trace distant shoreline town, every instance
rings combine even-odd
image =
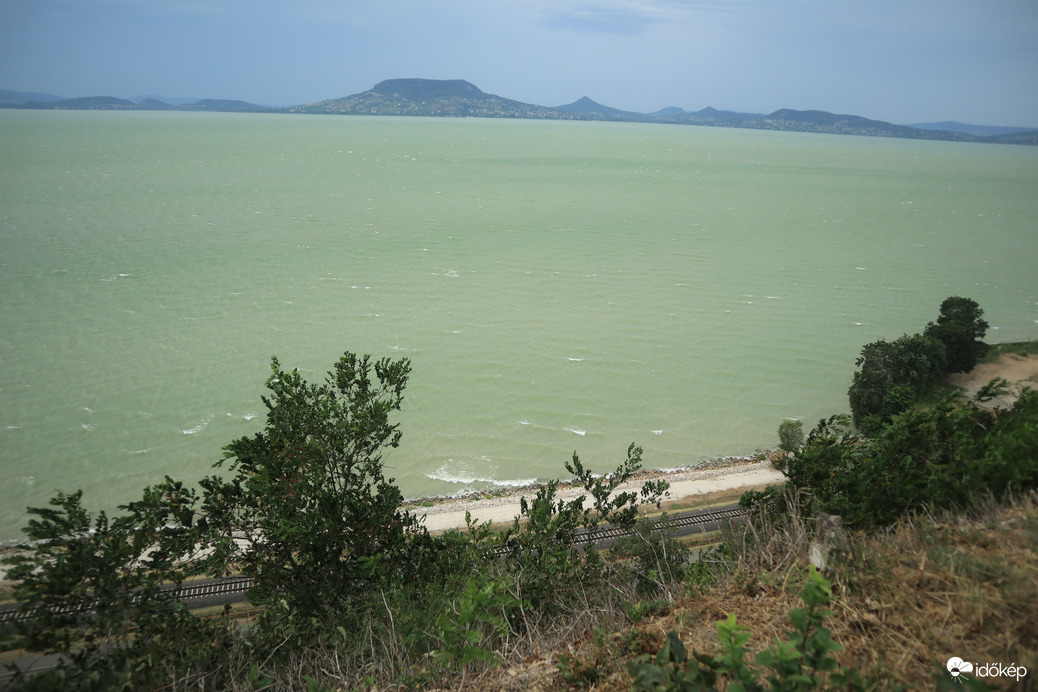
[[[17,109],[149,111],[192,111],[254,113],[285,113],[438,117],[465,117],[570,120],[673,124],[953,141],[1038,145],[1038,129],[970,125],[951,121],[910,125],[899,125],[852,115],[833,114],[825,111],[781,109],[769,114],[745,113],[707,108],[694,112],[671,106],[653,113],[637,113],[604,106],[585,96],[571,104],[549,107],[525,103],[486,93],[465,80],[391,79],[379,83],[367,91],[344,97],[282,108],[268,107],[237,100],[213,99],[190,100],[141,97],[132,100],[106,96],[66,98],[50,94],[0,90],[0,108]]]

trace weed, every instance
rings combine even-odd
[[[831,598],[831,584],[811,566],[801,597],[806,607],[793,609],[790,613],[792,628],[784,640],[776,639],[775,644],[754,657],[756,665],[772,669],[766,678],[772,689],[793,692],[811,692],[822,689],[865,690],[858,670],[843,668],[832,655],[843,647],[832,640],[830,631],[821,624],[832,612],[825,608]],[[652,691],[662,690],[685,691],[712,690],[719,677],[730,679],[728,690],[764,690],[759,682],[760,672],[750,667],[745,658],[750,634],[747,628],[739,624],[733,613],[716,625],[722,653],[716,657],[698,653],[690,658],[676,633],[669,632],[666,643],[652,662],[643,660],[630,664],[629,671],[634,678],[637,689]]]

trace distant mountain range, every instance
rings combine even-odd
[[[910,125],[898,125],[851,115],[842,115],[816,110],[801,111],[782,109],[769,114],[745,113],[707,108],[694,112],[675,107],[668,107],[653,113],[637,113],[604,106],[585,96],[571,104],[549,107],[525,103],[486,93],[465,80],[391,79],[379,83],[367,91],[348,96],[284,108],[274,108],[233,100],[206,99],[198,100],[146,97],[130,100],[102,96],[68,99],[49,94],[19,92],[0,90],[0,107],[69,110],[158,110],[365,115],[404,115],[408,116],[514,118],[659,123],[925,139],[1038,145],[1038,129],[980,126],[948,121]]]

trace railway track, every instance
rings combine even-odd
[[[230,577],[168,587],[167,591],[175,591],[177,598],[184,601],[190,606],[194,604],[203,605],[229,603],[242,600],[243,594],[253,586],[253,579],[246,577]],[[658,532],[666,528],[680,532],[699,527],[704,531],[715,525],[744,517],[747,512],[734,506],[717,510],[703,511],[679,515],[665,521],[655,521],[651,527],[651,531]],[[637,533],[633,528],[608,526],[578,534],[572,542],[576,545],[587,545],[616,540]],[[0,624],[34,618],[40,609],[21,609],[16,605],[0,606]],[[87,604],[77,608],[53,608],[54,613],[85,611],[91,609]],[[493,549],[495,556],[504,557],[514,550],[508,546],[501,546]]]

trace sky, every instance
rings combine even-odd
[[[611,107],[649,113],[671,105],[694,111],[706,107],[764,114],[783,108],[852,114],[902,124],[951,120],[975,124],[1038,127],[1038,0],[591,0],[44,0],[0,0],[0,89],[51,93],[66,97],[93,96],[239,99],[263,105],[295,105],[359,93],[389,78],[466,79],[487,93],[545,106],[563,105],[586,96]]]

